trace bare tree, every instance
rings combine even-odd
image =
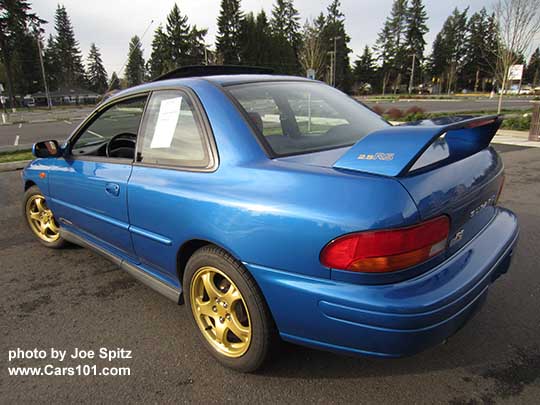
[[[497,57],[496,60],[495,73],[497,80],[502,86],[499,98],[498,107],[498,113],[501,113],[503,96],[507,86],[509,73],[511,66],[517,63],[520,57],[526,55],[532,46],[534,38],[540,31],[540,0],[499,0],[495,7],[495,14],[497,23],[498,35]]]
[[[323,66],[325,59],[325,55],[323,47],[320,40],[321,34],[314,24],[313,24],[306,20],[302,34],[302,46],[299,53],[299,60],[301,65],[306,72],[310,69],[314,69],[316,78],[320,78],[323,74]]]

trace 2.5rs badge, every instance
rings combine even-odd
[[[376,152],[378,153],[370,154],[362,154],[358,155],[357,159],[360,160],[373,160],[390,161],[394,159],[394,153],[390,153]]]

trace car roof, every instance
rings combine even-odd
[[[222,86],[234,85],[239,84],[259,82],[274,81],[309,81],[309,79],[302,77],[286,75],[257,74],[256,74],[240,74],[236,75],[224,75],[210,76],[202,77],[207,80],[211,81]]]
[[[216,75],[189,77],[181,78],[167,79],[150,82],[135,86],[118,92],[106,99],[106,104],[114,100],[133,94],[161,89],[170,89],[176,87],[189,87],[196,82],[204,81],[214,83],[212,84],[224,87],[236,85],[261,82],[292,81],[297,81],[318,82],[304,77],[285,75],[261,74],[231,74],[229,75]]]

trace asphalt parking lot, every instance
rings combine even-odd
[[[85,249],[74,247],[60,251],[48,250],[35,241],[23,222],[20,200],[22,195],[19,172],[0,173],[0,285],[4,288],[0,298],[0,350],[2,358],[0,376],[0,403],[165,403],[179,402],[298,403],[448,403],[453,404],[538,403],[540,396],[540,168],[540,148],[498,146],[507,167],[506,184],[500,203],[517,213],[521,226],[520,242],[510,271],[494,284],[484,308],[460,331],[446,343],[410,358],[387,360],[346,357],[285,344],[262,372],[254,375],[239,374],[219,366],[199,343],[184,307],[179,307],[133,279],[105,259]],[[68,365],[87,364],[129,366],[131,376],[8,376],[8,366],[42,366],[45,360],[19,360],[8,362],[8,351],[16,349],[97,349],[101,347],[130,350],[133,357],[109,363],[105,360],[91,361],[65,361]]]

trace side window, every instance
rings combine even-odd
[[[142,129],[143,141],[141,155],[141,162],[152,164],[177,165],[203,168],[208,166],[210,160],[205,139],[191,99],[183,91],[159,91],[153,93],[147,107]]]
[[[115,104],[104,111],[87,126],[75,142],[71,151],[74,156],[94,156],[114,158],[126,158],[133,159],[134,157],[137,135],[147,96],[129,99]]]

